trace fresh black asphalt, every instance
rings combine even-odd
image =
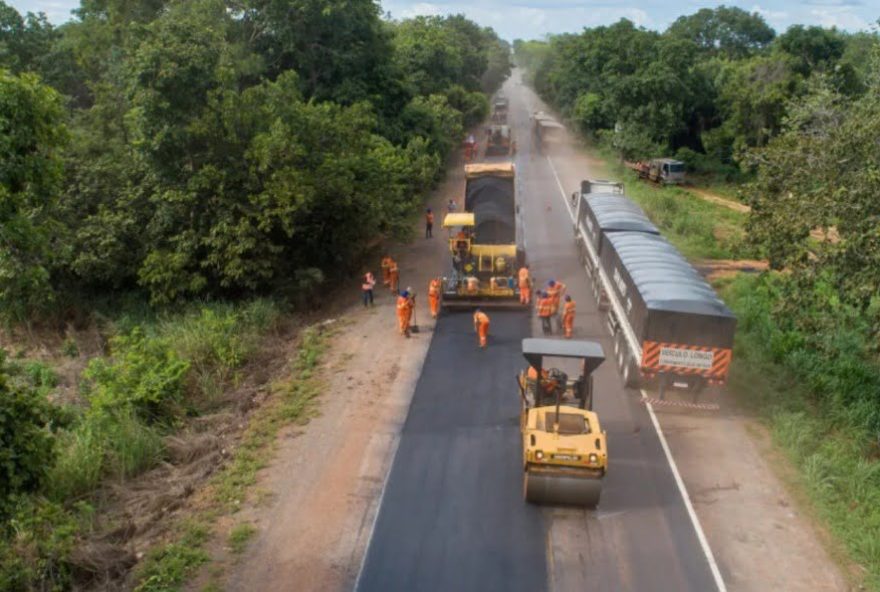
[[[523,312],[489,312],[491,320],[489,348],[479,351],[470,313],[448,313],[441,318],[427,355],[402,433],[358,586],[359,591],[484,591],[494,590],[539,592],[546,589],[545,532],[540,510],[523,502],[521,456],[518,419],[519,398],[514,375],[525,363],[521,353],[521,340],[529,332],[529,316]]]

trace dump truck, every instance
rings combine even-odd
[[[727,380],[737,319],[707,283],[673,245],[666,241],[640,208],[621,193],[589,193],[581,195],[576,208],[575,240],[601,310],[607,313],[607,325],[614,338],[614,357],[626,386],[634,388],[656,384],[661,401],[668,387],[685,389],[694,393],[694,405],[698,394],[707,386],[723,387]],[[701,403],[705,408],[716,407],[716,403]]]
[[[685,166],[683,162],[669,158],[659,158],[646,161],[632,162],[625,163],[627,167],[635,171],[640,178],[664,185],[677,185],[685,182]]]
[[[493,104],[492,122],[499,125],[507,124],[509,102],[507,98],[502,96],[497,96]]]
[[[509,162],[465,165],[466,186],[464,212],[447,214],[442,225],[449,231],[450,271],[443,279],[443,291],[441,295],[441,306],[445,309],[481,306],[518,308],[526,306],[520,304],[517,275],[526,258],[523,235],[515,194],[515,166]]]
[[[579,505],[595,508],[599,504],[603,481],[608,465],[606,435],[593,408],[593,387],[592,374],[604,359],[603,349],[597,342],[527,338],[522,341],[522,353],[530,367],[517,377],[521,400],[521,425],[524,479],[523,488],[525,500],[529,503]],[[548,368],[546,358],[575,361],[578,376],[572,380],[560,367]]]
[[[506,125],[492,125],[488,128],[487,139],[487,144],[485,154],[487,156],[510,155],[512,147],[512,131],[510,127]]]
[[[540,154],[545,154],[555,146],[559,145],[563,140],[565,132],[565,127],[549,115],[543,112],[536,112],[532,117],[532,131],[534,143],[537,150]]]

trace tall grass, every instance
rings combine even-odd
[[[880,368],[867,352],[870,333],[863,317],[844,307],[825,306],[803,310],[802,316],[814,318],[817,326],[833,325],[833,329],[806,334],[791,317],[776,314],[787,280],[785,276],[743,276],[729,283],[723,290],[723,297],[740,318],[730,386],[746,404],[766,418],[774,439],[798,469],[800,483],[808,493],[819,515],[846,548],[853,559],[865,568],[865,585],[872,590],[880,590],[880,466],[877,433],[880,386]],[[815,340],[825,341],[821,347]]]

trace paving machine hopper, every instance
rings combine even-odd
[[[601,428],[597,414],[592,411],[592,373],[604,360],[603,350],[597,342],[529,338],[522,341],[523,354],[529,365],[529,369],[520,373],[518,380],[522,402],[521,428],[523,447],[524,495],[526,502],[542,504],[579,505],[593,508],[598,505],[607,464],[606,434]],[[544,358],[565,359],[579,361],[580,376],[572,380],[559,368],[547,368]]]
[[[515,308],[525,307],[520,303],[517,276],[519,268],[525,263],[525,252],[520,242],[522,236],[515,203],[515,168],[511,162],[490,164],[465,165],[466,187],[464,212],[447,214],[442,225],[449,230],[449,246],[452,263],[450,273],[443,278],[442,308],[471,308],[477,306]]]

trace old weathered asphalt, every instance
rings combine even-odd
[[[510,590],[707,591],[717,589],[653,426],[636,393],[625,390],[610,358],[595,373],[596,409],[608,434],[610,467],[598,511],[561,508],[536,508],[522,502],[520,453],[517,418],[519,402],[513,375],[525,364],[519,352],[520,340],[537,329],[534,319],[515,313],[493,312],[489,351],[477,352],[470,314],[449,314],[438,324],[403,432],[358,586],[361,591],[423,590],[464,591]],[[505,90],[511,101],[511,120],[521,150],[516,158],[520,201],[525,218],[528,255],[534,276],[542,282],[551,277],[564,280],[578,305],[575,338],[598,340],[609,354],[612,346],[574,247],[570,220],[546,157],[531,153],[527,120],[536,100],[529,90],[508,80]],[[581,178],[561,178],[565,190],[574,191]]]

